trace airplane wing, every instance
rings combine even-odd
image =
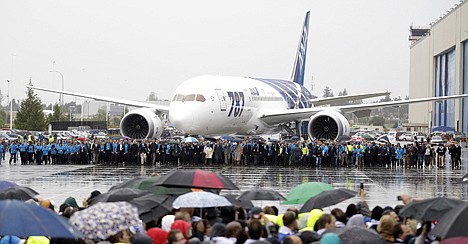
[[[152,108],[162,113],[167,113],[169,110],[169,106],[149,103],[145,102],[141,102],[123,99],[92,95],[73,92],[68,91],[64,91],[38,87],[26,84],[25,83],[26,87],[36,90],[44,91],[54,93],[62,94],[79,97],[91,99],[98,101],[102,101],[114,103],[129,106],[143,108]]]
[[[300,109],[291,109],[277,110],[267,111],[263,113],[260,113],[260,119],[264,122],[269,125],[274,125],[278,124],[285,123],[296,120],[303,120],[308,119],[312,116],[319,112],[327,110],[331,110],[340,111],[346,113],[369,109],[373,109],[383,107],[388,107],[404,105],[414,103],[429,102],[446,100],[451,99],[468,98],[468,94],[463,94],[461,95],[456,95],[436,97],[423,98],[419,98],[407,100],[393,101],[377,103],[361,104],[345,105],[341,106],[321,107],[316,107]]]
[[[364,99],[382,96],[386,96],[391,94],[388,91],[384,92],[379,92],[371,93],[357,94],[341,96],[311,99],[308,101],[312,103],[314,107],[331,104],[335,103],[351,101]]]

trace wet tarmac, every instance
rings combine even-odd
[[[348,168],[298,168],[226,166],[222,167],[204,167],[204,169],[221,172],[229,178],[243,191],[258,188],[278,190],[285,197],[291,188],[301,183],[311,181],[318,181],[331,184],[336,188],[347,188],[358,191],[362,181],[367,193],[367,200],[371,208],[377,205],[384,206],[394,206],[402,203],[396,200],[399,194],[408,194],[416,198],[422,199],[439,196],[445,196],[464,200],[468,200],[468,183],[462,184],[461,178],[468,170],[468,149],[464,148],[462,154],[462,170],[454,170],[448,165],[443,169],[366,168],[362,169]],[[175,168],[171,167],[134,166],[120,167],[97,165],[20,165],[19,163],[11,165],[3,161],[0,167],[0,179],[15,182],[20,185],[31,187],[40,193],[40,197],[50,199],[59,205],[68,197],[73,195],[79,203],[94,190],[105,192],[112,186],[135,176],[148,175],[155,173],[163,174]],[[276,205],[283,211],[291,205],[279,205],[279,202],[255,201],[254,205]],[[349,203],[356,203],[360,198],[354,197],[335,206],[345,209]],[[239,193],[239,191],[222,191],[222,193]]]

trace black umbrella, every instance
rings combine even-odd
[[[358,244],[383,244],[387,243],[387,242],[383,240],[379,234],[374,230],[356,226],[347,226],[349,227],[345,227],[343,231],[339,234],[340,240],[341,238],[341,243]]]
[[[455,207],[451,210],[446,213],[442,216],[435,227],[435,228],[429,233],[433,235],[442,237],[442,239],[452,238],[453,237],[457,237],[468,236],[467,225],[468,227],[468,202],[463,202]]]
[[[250,209],[254,207],[254,206],[251,200],[244,200],[238,199],[239,195],[233,194],[225,194],[227,195],[223,195],[226,199],[234,205],[237,206],[239,206],[245,209]]]
[[[452,199],[444,197],[436,197],[438,198],[433,198],[417,201],[413,201],[400,210],[399,215],[402,217],[407,217],[423,221],[428,221],[439,220],[444,214],[463,202],[463,201],[456,199]]]
[[[276,191],[272,190],[268,190],[258,189],[256,190],[246,191],[241,194],[238,198],[240,200],[286,200],[286,198],[282,195]]]
[[[148,191],[130,188],[121,188],[119,189],[113,190],[99,195],[92,200],[90,204],[91,205],[95,204],[99,202],[113,202],[124,201],[128,202],[134,199],[145,195],[151,192]]]
[[[342,188],[337,188],[339,189],[326,190],[314,196],[307,200],[299,211],[300,212],[308,212],[314,209],[319,209],[333,205],[341,202],[345,200],[353,197],[357,195],[358,192]]]
[[[117,185],[112,186],[109,190],[110,191],[123,188],[130,188],[150,191],[155,194],[159,194],[178,195],[187,193],[193,191],[189,188],[174,187],[154,186],[153,184],[158,181],[161,176],[140,176],[128,180],[121,183]]]
[[[160,217],[168,213],[172,210],[172,204],[175,198],[170,196],[164,195],[156,195],[151,193],[134,199],[128,202],[134,205],[138,208],[139,217],[146,223],[152,220],[156,220]]]
[[[16,187],[11,187],[0,191],[0,200],[11,199],[19,200],[22,201],[26,201],[35,197],[39,193],[34,190],[28,187],[20,186],[14,186]]]

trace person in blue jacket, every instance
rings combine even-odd
[[[3,158],[4,161],[5,148],[4,145],[4,140],[2,140],[2,142],[0,144],[0,166]]]
[[[9,148],[10,156],[9,164],[11,165],[11,161],[13,160],[15,165],[16,163],[16,155],[18,148],[18,146],[14,141],[10,146]]]

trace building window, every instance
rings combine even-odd
[[[445,53],[435,57],[436,61],[435,68],[435,96],[442,96],[455,95],[455,77],[456,71],[455,52],[455,48]],[[455,100],[448,100],[444,101],[435,103],[435,112],[433,116],[434,126],[445,126],[455,128]]]
[[[463,42],[463,58],[462,63],[463,65],[462,72],[463,86],[462,84],[463,94],[468,94],[468,41]],[[468,134],[468,111],[467,113],[468,107],[468,99],[465,97],[462,101],[462,132],[466,134]]]

